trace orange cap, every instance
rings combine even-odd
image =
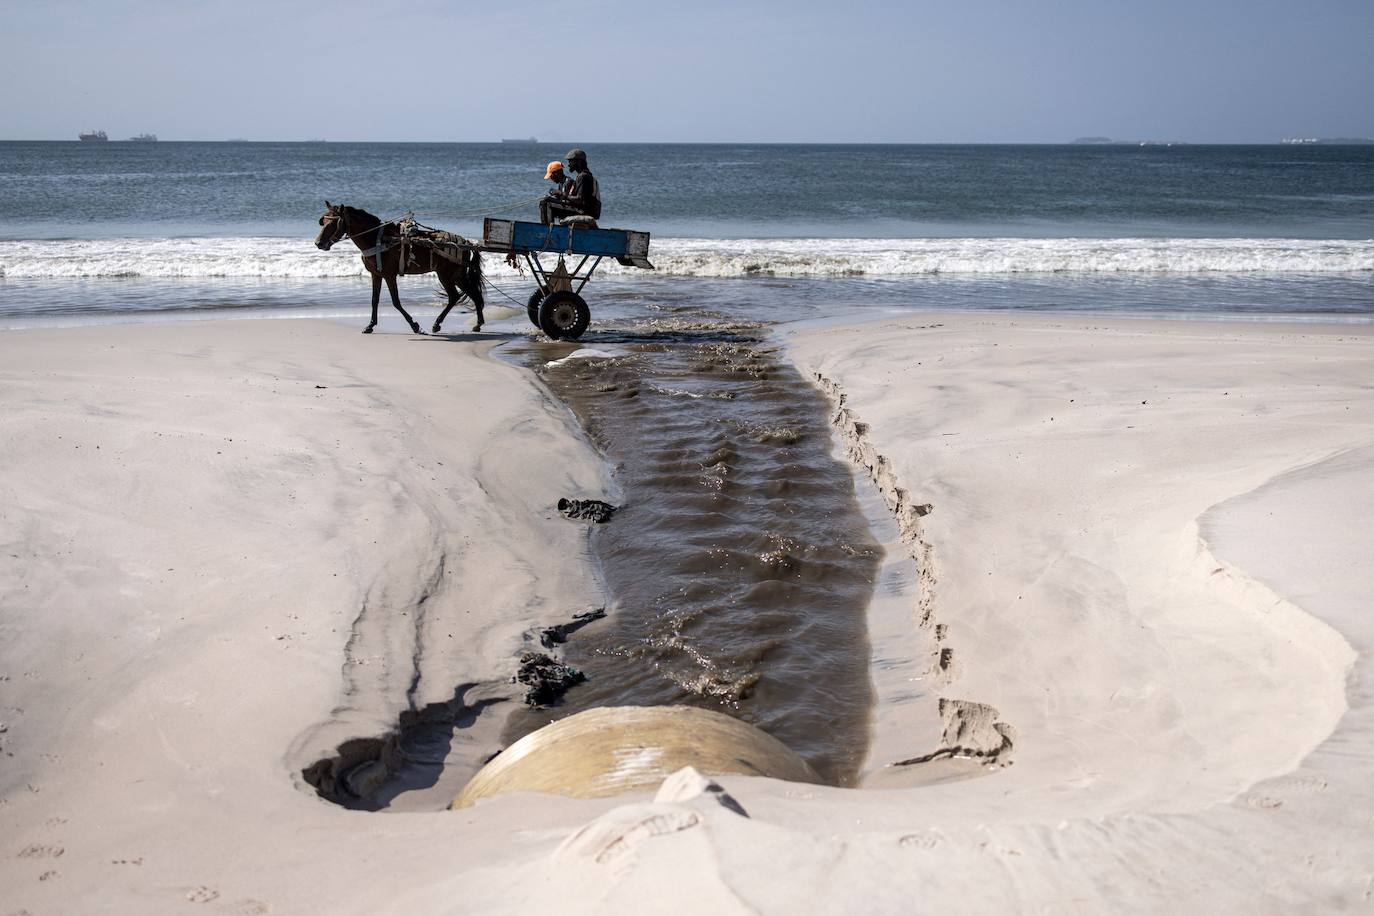
[[[555,173],[563,173],[563,165],[561,161],[556,160],[549,163],[544,177],[547,180],[551,179]]]

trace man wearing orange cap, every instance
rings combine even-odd
[[[553,182],[555,186],[539,201],[540,215],[540,222],[546,225],[552,224],[555,218],[553,210],[556,204],[561,208],[566,206],[574,182],[566,176],[562,161],[556,160],[549,163],[546,170],[545,179]]]
[[[542,223],[549,225],[563,218],[572,216],[589,217],[593,220],[600,219],[602,206],[599,185],[587,166],[586,152],[579,148],[575,148],[567,154],[568,167],[578,177],[561,185],[559,191],[546,196],[540,202],[540,215]],[[558,174],[562,174],[562,163],[550,163],[545,177],[553,180],[555,166],[558,166]]]
[[[560,196],[567,196],[573,182],[566,175],[562,161],[556,160],[549,163],[546,170],[545,179],[554,182],[554,187],[550,193]]]

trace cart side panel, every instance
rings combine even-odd
[[[585,228],[562,226],[547,226],[537,223],[492,219],[484,220],[484,247],[497,250],[540,251],[556,253],[615,257],[642,256],[648,247],[648,234],[617,229]]]
[[[483,246],[492,249],[510,250],[512,245],[515,222],[510,220],[485,218],[483,229]]]

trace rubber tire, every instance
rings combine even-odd
[[[579,339],[590,323],[590,310],[582,297],[570,291],[555,291],[544,298],[539,310],[539,324],[544,333],[552,339]]]
[[[530,321],[535,327],[541,329],[539,318],[539,309],[544,297],[542,290],[536,289],[530,296],[527,303],[527,314]]]

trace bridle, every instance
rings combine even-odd
[[[360,251],[364,258],[371,257],[375,259],[377,270],[381,270],[381,255],[404,241],[395,237],[395,233],[392,233],[392,239],[387,241],[385,227],[400,222],[412,215],[407,213],[408,216],[380,222],[377,226],[366,229],[360,235],[374,230],[377,234],[374,246]],[[328,243],[326,250],[345,238],[357,242],[357,238],[348,227],[346,220],[345,206],[339,205],[326,211],[326,215],[321,217],[322,226],[327,219],[331,226],[337,223],[338,231]]]
[[[321,218],[322,225],[327,221],[329,225],[325,228],[330,228],[333,233],[327,244],[331,247],[346,238],[352,240],[352,234],[348,229],[344,213],[342,208],[327,210],[327,215]],[[337,231],[333,231],[336,226]]]

